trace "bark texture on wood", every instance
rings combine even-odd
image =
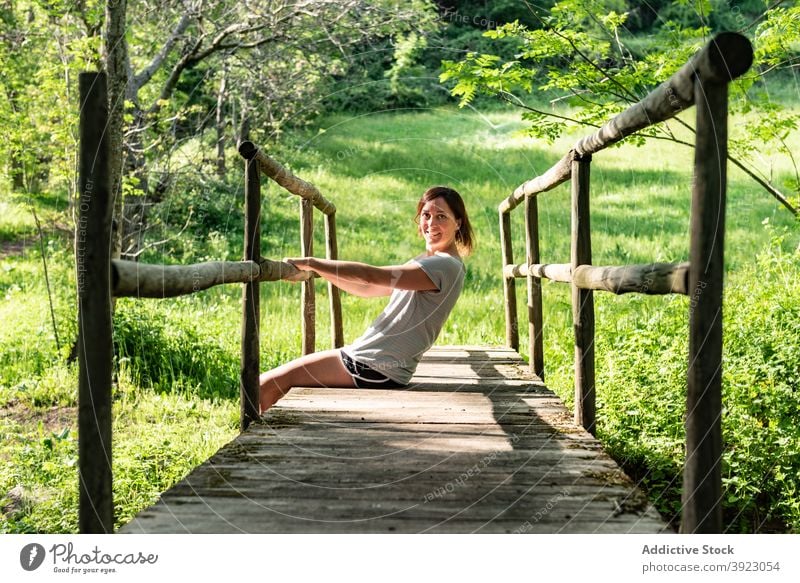
[[[76,255],[78,286],[78,350],[79,372],[78,402],[79,498],[79,529],[81,533],[113,533],[114,515],[112,488],[112,420],[111,413],[112,341],[111,301],[109,276],[112,204],[110,188],[109,146],[107,129],[108,117],[108,100],[105,73],[84,73],[78,78],[81,102],[79,173],[80,202],[76,241]]]
[[[688,384],[686,407],[686,457],[683,479],[681,532],[693,533],[718,533],[722,531],[721,480],[722,433],[721,428],[722,403],[721,388],[722,362],[722,317],[726,188],[727,133],[727,84],[704,81],[696,85],[697,125],[694,184],[692,200],[689,283],[690,290]]]
[[[528,274],[527,279],[529,335],[529,361],[531,371],[544,381],[543,346],[543,317],[541,279],[534,274]],[[526,197],[526,257],[528,264],[536,264],[540,262],[538,217],[538,200],[534,197]]]
[[[344,343],[342,311],[340,292],[339,288],[328,282],[331,316],[331,333],[332,347],[337,348],[342,347]],[[326,257],[334,260],[338,259],[338,247],[336,229],[335,212],[325,216],[326,250]]]
[[[535,264],[533,265],[519,264],[514,265],[506,265],[503,272],[504,278],[525,278],[532,274],[536,277],[566,283],[572,283],[572,269],[570,264]]]
[[[282,280],[297,282],[317,277],[314,272],[300,271],[289,263],[262,258],[259,262],[251,261],[236,262],[232,261],[207,262],[187,265],[159,265],[120,260],[112,261],[111,272],[112,288],[114,297],[166,298],[195,293],[220,284],[275,281]]]
[[[517,351],[519,347],[519,340],[518,321],[516,299],[516,287],[514,278],[504,278],[504,299],[506,322],[506,345]],[[500,212],[499,217],[500,223],[501,245],[503,268],[508,265],[513,264],[513,253],[510,230],[510,213],[506,213]]]
[[[127,43],[125,35],[126,29],[127,0],[118,0],[106,3],[105,65],[108,76],[109,120],[108,130],[110,185],[113,204],[112,242],[111,256],[114,259],[119,259],[122,250],[123,222],[122,180],[124,163],[124,107],[127,94],[129,57]]]
[[[244,141],[239,146],[240,155],[248,159],[255,158],[258,162],[261,171],[291,193],[311,202],[314,206],[327,215],[336,211],[335,205],[324,198],[316,186],[301,179],[255,146],[252,142]]]
[[[596,397],[595,392],[594,338],[595,330],[593,291],[578,288],[573,279],[572,290],[572,306],[575,343],[575,422],[594,435],[596,430],[595,423]],[[573,161],[572,174],[571,262],[573,273],[582,265],[590,265],[592,260],[590,221],[590,157]]]
[[[636,293],[659,295],[674,293],[688,295],[688,278],[689,262],[677,264],[669,263],[659,263],[619,266],[600,266],[582,265],[575,269],[574,274],[570,264],[535,264],[531,265],[519,264],[505,267],[504,277],[524,278],[530,275],[564,283],[573,283],[581,289],[605,291],[617,294]]]
[[[316,307],[315,288],[313,279],[308,279],[302,282],[301,297],[301,306],[302,354],[306,355],[315,352],[315,342],[316,324],[315,315]],[[300,229],[301,241],[301,257],[313,257],[313,208],[311,199],[303,199],[300,205],[301,211],[300,215],[301,225]]]
[[[244,431],[249,425],[260,417],[260,406],[259,402],[260,350],[259,332],[260,326],[260,282],[251,280],[243,287],[240,383],[240,430]],[[245,160],[246,183],[245,192],[244,261],[257,262],[260,258],[260,212],[261,208],[260,177],[256,163],[251,160]]]
[[[572,277],[576,286],[582,289],[601,290],[617,294],[632,293],[638,293],[654,295],[661,295],[675,293],[686,295],[688,286],[688,274],[689,264],[655,263],[651,264],[623,266],[581,266],[575,269]]]

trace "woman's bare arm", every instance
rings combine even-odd
[[[301,270],[315,272],[341,289],[362,297],[369,297],[389,295],[393,289],[428,291],[437,289],[429,277],[419,265],[411,263],[397,266],[374,266],[359,262],[331,260],[309,257],[307,258],[293,258],[287,260]]]

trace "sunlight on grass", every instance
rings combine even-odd
[[[521,183],[549,169],[582,134],[573,133],[550,145],[521,136],[518,111],[438,109],[415,112],[383,112],[352,117],[337,114],[321,120],[318,129],[299,132],[269,153],[303,179],[314,183],[336,206],[340,258],[379,264],[402,263],[424,250],[413,219],[418,198],[432,184],[448,184],[463,193],[477,236],[477,249],[468,259],[465,289],[439,339],[440,344],[503,345],[505,341],[497,205]],[[115,321],[115,494],[118,524],[127,520],[237,433],[241,287],[229,285],[172,300],[118,300]],[[675,512],[680,490],[668,484],[680,470],[687,343],[687,297],[614,296],[597,293],[596,301],[599,436],[628,472],[650,490],[652,500],[667,517]],[[773,346],[774,337],[791,335],[785,314],[797,309],[797,265],[789,254],[798,244],[797,226],[789,214],[740,171],[729,172],[728,227],[726,233],[727,300],[726,325],[735,328],[738,316],[773,335],[740,327],[737,338],[726,336],[726,382],[733,419],[745,419],[746,386],[782,386],[759,414],[772,430],[770,446],[779,455],[787,437],[777,425],[789,407],[785,369],[794,365],[797,347]],[[594,264],[618,265],[687,259],[693,151],[682,146],[654,140],[641,149],[627,144],[596,154],[592,166],[592,228]],[[76,370],[64,362],[75,336],[74,262],[67,241],[47,232],[61,352],[56,351],[38,248],[0,260],[0,403],[9,408],[28,408],[40,419],[76,405]],[[10,417],[2,420],[0,457],[9,460],[0,476],[0,497],[18,487],[27,501],[0,525],[3,532],[74,532],[75,428]],[[182,174],[167,202],[153,210],[154,239],[168,239],[189,222],[186,231],[145,255],[147,262],[175,263],[242,257],[242,169],[232,164],[229,178],[210,187]],[[300,355],[300,286],[281,281],[262,285],[261,365],[265,370]],[[543,283],[546,382],[569,406],[573,398],[572,314],[569,286]],[[263,191],[262,255],[275,259],[300,254],[298,200],[265,180]],[[569,185],[563,185],[539,198],[542,261],[553,263],[570,261]],[[365,299],[342,294],[345,342],[357,337],[382,308],[386,299]],[[0,242],[32,235],[32,219],[21,202],[0,201]],[[317,350],[330,347],[327,285],[316,282]],[[800,509],[778,489],[772,492],[787,528],[800,528]],[[525,255],[522,211],[512,216],[514,258],[523,263]],[[524,279],[517,285],[521,352],[528,346]],[[325,255],[323,221],[315,214],[314,254]],[[211,145],[196,142],[184,144],[181,155],[191,162]],[[730,480],[734,504],[744,505],[747,484]],[[766,310],[771,297],[782,297],[783,312]],[[759,434],[754,424],[744,438],[747,445]],[[756,279],[765,286],[759,294],[749,291]],[[787,143],[800,149],[800,137],[791,135]],[[775,171],[789,176],[789,168],[776,164]],[[784,474],[798,468],[787,462]],[[748,528],[743,517],[736,528]]]

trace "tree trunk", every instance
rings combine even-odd
[[[12,182],[12,189],[16,192],[20,192],[25,190],[25,179],[24,166],[21,160],[13,154],[10,161],[10,167],[9,171]]]
[[[129,61],[127,44],[125,36],[127,0],[108,0],[106,7],[105,63],[108,77],[109,107],[109,123],[108,132],[110,175],[109,177],[110,191],[113,202],[113,212],[111,230],[111,259],[117,259],[121,256],[123,228],[123,203],[122,182],[124,158],[123,138],[124,132],[124,105],[127,94]]]
[[[112,258],[117,259],[125,255],[136,254],[140,247],[146,219],[145,199],[149,191],[144,156],[144,149],[142,137],[146,114],[139,107],[137,98],[138,88],[134,87],[130,71],[131,67],[125,35],[127,7],[127,0],[108,0],[106,14],[107,31],[105,40],[106,66],[108,74],[109,98],[110,183],[114,204],[112,224]],[[129,139],[125,140],[124,112],[126,100],[134,104],[134,119]],[[137,194],[123,195],[122,184],[124,175],[133,178]]]
[[[147,114],[141,108],[132,89],[128,88],[129,100],[134,104],[133,123],[129,132],[129,136],[124,145],[125,153],[124,175],[132,181],[134,192],[126,193],[121,212],[120,248],[122,257],[138,257],[138,252],[141,248],[142,239],[147,223],[147,207],[149,191],[149,182],[144,151],[144,144],[143,137]]]
[[[249,92],[245,89],[243,96],[240,99],[240,120],[237,129],[238,127],[237,148],[242,142],[250,140],[250,125],[249,102]]]
[[[227,64],[223,64],[221,79],[217,97],[216,112],[217,153],[217,173],[220,178],[224,178],[226,171],[225,148],[225,133],[226,119],[224,113],[224,108],[227,97]]]

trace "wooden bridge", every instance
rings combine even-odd
[[[738,34],[722,33],[653,92],[580,141],[550,170],[520,186],[499,204],[502,263],[498,272],[504,288],[507,348],[443,347],[428,352],[408,390],[318,389],[296,388],[262,419],[258,415],[260,282],[302,277],[303,353],[315,350],[314,275],[260,256],[261,173],[301,198],[302,255],[312,256],[313,208],[325,214],[326,256],[337,258],[335,207],[311,184],[301,180],[248,141],[239,146],[246,163],[244,261],[168,267],[113,260],[109,256],[111,213],[108,179],[107,98],[103,74],[81,74],[80,233],[76,240],[79,316],[79,525],[82,532],[111,532],[114,525],[111,464],[111,297],[163,297],[192,293],[221,283],[242,283],[241,435],[123,528],[122,532],[660,532],[668,527],[596,441],[593,291],[689,295],[689,357],[687,365],[686,439],[681,532],[721,533],[721,380],[728,83],[748,69],[753,57],[751,43]],[[694,105],[697,113],[689,262],[612,266],[592,266],[590,219],[590,170],[592,155],[631,134],[672,117]],[[541,278],[571,285],[575,344],[575,409],[572,415],[544,385]],[[542,264],[539,254],[537,195],[571,181],[571,262]],[[526,278],[530,372],[526,372],[520,357],[515,278]],[[512,254],[511,212],[524,203],[526,262],[515,265]],[[336,287],[330,286],[332,346],[342,346],[341,305]]]
[[[576,426],[564,405],[537,377],[527,372],[527,365],[513,349],[470,346],[442,346],[427,352],[407,390],[296,388],[255,423],[121,529],[122,533],[463,533],[656,533],[672,530],[589,432]]]

